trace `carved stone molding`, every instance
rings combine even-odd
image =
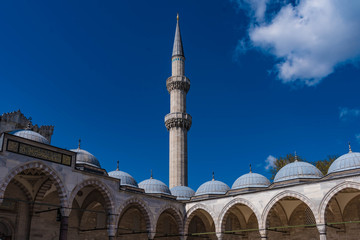
[[[167,79],[166,84],[168,92],[170,93],[172,90],[177,89],[184,91],[186,93],[189,91],[190,87],[190,81],[187,77],[183,76],[172,76]]]
[[[184,128],[187,130],[189,130],[191,128],[192,120],[191,116],[189,114],[185,113],[170,113],[165,116],[165,125],[168,130],[169,130],[174,127],[179,127]]]

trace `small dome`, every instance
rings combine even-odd
[[[311,179],[318,179],[323,177],[323,175],[320,170],[313,165],[309,163],[300,161],[296,161],[286,165],[282,168],[279,170],[274,179],[274,182],[278,182],[295,179],[300,179],[304,178]]]
[[[97,158],[93,155],[87,151],[79,148],[69,150],[77,153],[76,158],[76,163],[79,164],[87,164],[96,167],[101,168],[100,164]]]
[[[167,185],[160,181],[152,178],[140,182],[138,185],[140,189],[141,188],[145,190],[145,193],[159,193],[164,194],[171,195],[171,193]]]
[[[335,172],[343,171],[353,169],[360,168],[360,153],[350,151],[350,152],[341,156],[334,161],[330,166],[328,172],[328,174]]]
[[[233,184],[231,189],[251,188],[258,188],[267,187],[270,185],[270,181],[264,176],[259,174],[250,172],[239,177]]]
[[[196,192],[189,187],[185,186],[176,186],[171,189],[170,190],[172,195],[177,197],[177,200],[188,200],[193,196],[194,196],[195,193]]]
[[[195,194],[195,196],[203,195],[208,194],[217,194],[221,195],[224,194],[230,189],[229,186],[222,182],[213,179],[213,180],[203,183],[197,190]]]
[[[26,129],[22,130],[17,130],[10,133],[16,136],[24,138],[38,142],[45,144],[50,144],[48,140],[45,137],[38,133],[30,130],[29,129]]]
[[[129,174],[125,172],[121,171],[117,169],[114,171],[112,171],[108,173],[109,176],[115,178],[120,179],[120,185],[132,186],[133,187],[138,187],[138,185],[134,178]]]

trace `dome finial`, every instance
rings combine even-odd
[[[252,173],[252,169],[251,164],[249,164],[250,172],[251,173]]]
[[[27,120],[29,120],[27,124],[27,127],[24,129],[28,130],[31,130],[31,122],[32,118],[30,116],[29,119]]]
[[[78,149],[80,149],[81,143],[81,139],[79,137],[78,144]]]
[[[119,160],[117,160],[117,166],[116,170],[119,171]]]
[[[298,160],[296,151],[294,152],[295,162],[299,161]]]
[[[348,143],[349,149],[349,153],[353,152],[352,151],[351,146],[349,141]]]
[[[153,170],[151,168],[151,175],[150,179],[153,179]]]
[[[212,173],[212,181],[214,181],[215,180],[214,175],[214,170]]]

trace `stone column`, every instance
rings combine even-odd
[[[262,240],[268,239],[267,238],[267,231],[264,229],[260,230],[259,229],[260,236]]]
[[[116,222],[116,215],[112,213],[109,213],[108,216],[107,220],[108,234],[109,240],[115,240],[116,238],[116,227],[117,229]]]
[[[326,237],[326,225],[324,224],[321,224],[317,225],[317,228],[319,232],[320,240],[324,240],[328,239]]]
[[[71,210],[65,207],[63,207],[59,209],[60,215],[60,229],[59,240],[67,240],[68,230],[68,225],[70,212]]]
[[[216,233],[217,239],[218,240],[222,240],[223,238],[223,233]]]
[[[60,221],[60,231],[59,240],[67,240],[68,226],[69,217],[67,216],[63,216],[62,214]]]

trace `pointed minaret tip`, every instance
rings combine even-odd
[[[172,57],[177,56],[183,56],[184,58],[184,53],[183,48],[181,36],[179,22],[179,14],[177,14],[177,21],[175,35],[173,49]]]

